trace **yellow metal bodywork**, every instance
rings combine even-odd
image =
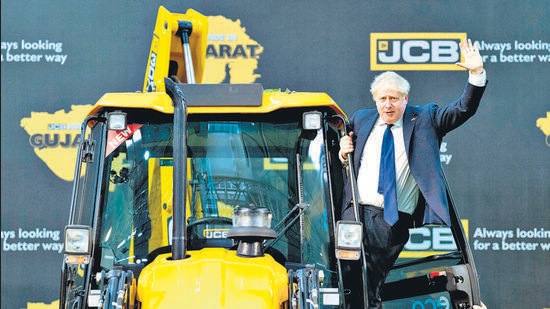
[[[263,93],[261,106],[189,106],[187,109],[188,114],[228,114],[232,113],[243,114],[263,114],[275,111],[281,109],[287,109],[307,107],[329,107],[337,114],[344,114],[340,107],[336,104],[328,94],[320,92],[293,92],[271,91],[264,91]],[[174,110],[172,100],[166,93],[158,92],[152,92],[146,93],[136,92],[134,93],[107,93],[101,97],[98,101],[92,108],[89,115],[96,115],[102,108],[110,108],[123,110],[128,109],[144,109],[153,110],[167,114],[173,114]]]
[[[243,309],[282,308],[282,304],[288,300],[288,281],[286,269],[267,254],[262,257],[248,258],[238,257],[235,250],[229,250],[221,248],[207,248],[199,251],[187,251],[188,257],[178,261],[170,260],[170,254],[161,255],[142,270],[138,282],[137,298],[141,303],[141,309],[154,308],[210,308]]]
[[[231,308],[240,309],[283,308],[282,304],[288,300],[288,283],[287,270],[269,255],[251,258],[238,257],[235,250],[229,250],[222,248],[205,248],[197,251],[189,250],[185,259],[176,261],[170,259],[170,254],[160,255],[141,271],[138,282],[137,297],[142,309],[149,308]],[[151,237],[149,241],[149,251],[169,244],[170,233],[168,224],[172,215],[172,185],[173,167],[170,158],[149,158],[149,217],[151,221]],[[190,160],[188,160],[188,179],[191,172]],[[188,194],[186,214],[190,214]],[[224,216],[231,217],[231,212],[227,212]]]
[[[162,164],[164,159],[152,158],[148,162],[148,193],[149,191],[148,201],[149,217],[151,221],[151,236],[148,243],[150,252],[157,248],[168,245],[170,232],[168,223],[172,215],[172,208],[173,204],[172,193],[172,182],[173,168],[171,164],[169,165]],[[187,215],[190,210],[186,210]],[[189,201],[185,204],[189,205]]]
[[[188,9],[185,14],[172,13],[162,6],[160,6],[158,11],[157,18],[153,35],[144,79],[143,92],[165,92],[164,78],[175,75],[183,82],[187,82],[183,44],[181,37],[178,33],[179,25],[179,21],[186,21],[192,23],[192,31],[189,37],[189,44],[193,61],[193,65],[196,83],[201,83],[205,66],[207,41],[208,23],[207,17],[192,9]],[[170,61],[177,63],[177,69],[174,73],[170,71]]]

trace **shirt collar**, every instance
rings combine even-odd
[[[383,121],[381,117],[378,117],[377,121],[376,122],[376,126],[386,126],[386,123]],[[397,127],[402,127],[403,123],[403,118],[402,116],[399,120],[394,123],[394,126]]]

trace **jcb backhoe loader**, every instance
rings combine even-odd
[[[201,84],[207,44],[208,18],[191,9],[184,14],[175,14],[160,6],[154,32],[142,91],[134,93],[108,93],[99,99],[83,123],[76,167],[68,224],[65,230],[65,247],[61,278],[60,308],[344,308],[346,288],[343,283],[342,260],[360,259],[361,227],[357,222],[338,221],[344,170],[337,157],[338,139],[345,127],[346,117],[340,108],[327,94],[264,90],[260,84]],[[428,299],[446,297],[454,303],[471,303],[472,294],[467,263],[468,255],[463,254],[464,242],[459,224],[453,231],[457,245],[449,252],[421,259],[436,264],[420,269],[419,264],[406,258],[407,264],[397,265],[393,283],[388,282],[388,289],[393,291],[392,284],[401,287],[388,295],[388,307],[403,308],[403,296],[409,309],[419,295]],[[400,294],[412,279],[416,292]],[[460,272],[463,283],[456,283],[451,271]]]

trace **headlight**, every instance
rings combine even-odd
[[[360,256],[361,251],[362,239],[362,235],[363,231],[361,222],[351,221],[338,221],[337,224],[336,247],[336,255],[338,259],[351,260],[358,260]]]
[[[66,263],[75,264],[84,264],[88,263],[91,252],[91,228],[88,226],[74,225],[70,225],[65,228],[65,235],[64,250]]]

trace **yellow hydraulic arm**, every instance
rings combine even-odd
[[[185,83],[202,83],[206,54],[208,26],[208,21],[207,17],[192,9],[188,9],[185,14],[172,13],[162,6],[160,6],[158,12],[157,19],[152,39],[145,75],[143,87],[143,92],[166,92],[164,78],[170,77]],[[189,48],[191,52],[186,54],[183,48]],[[189,77],[187,72],[191,72]]]

